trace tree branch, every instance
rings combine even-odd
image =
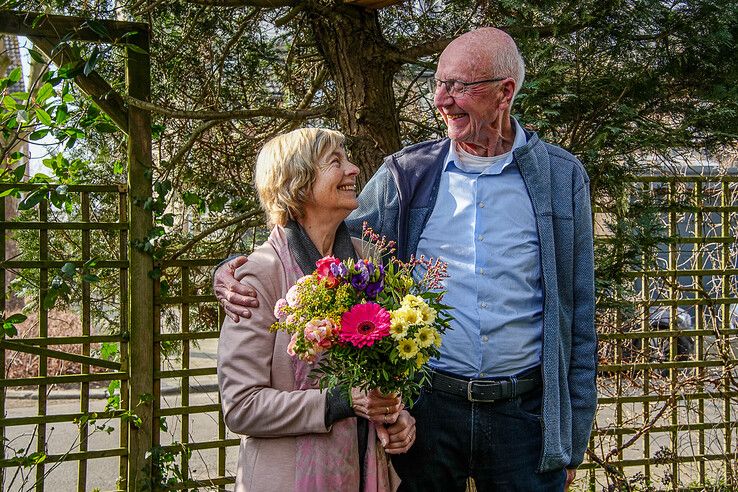
[[[209,228],[196,235],[178,250],[173,253],[168,259],[173,260],[177,258],[189,250],[203,238],[217,231],[246,220],[248,219],[252,219],[262,213],[259,208],[242,214],[225,222],[217,223]]]
[[[319,106],[314,108],[294,110],[275,108],[268,108],[248,109],[225,111],[194,111],[180,110],[157,105],[152,103],[140,100],[127,95],[123,97],[128,104],[158,114],[179,119],[210,120],[246,119],[258,117],[268,117],[286,119],[300,119],[330,116],[333,112],[332,108],[325,106]]]
[[[224,120],[208,120],[199,125],[190,135],[185,143],[180,147],[172,158],[168,161],[167,166],[170,169],[175,167],[185,156],[190,150],[202,133],[215,126],[222,123]]]
[[[390,53],[388,57],[390,61],[394,61],[400,63],[417,63],[418,58],[440,53],[454,38],[448,37],[433,40],[401,50]]]
[[[295,0],[187,0],[191,3],[207,6],[218,7],[244,7],[248,6],[264,8],[275,8],[287,6],[292,6],[296,4]]]
[[[115,91],[94,69],[89,75],[79,74],[74,79],[78,87],[91,97],[96,104],[104,111],[123,132],[128,133],[128,110],[123,101],[122,96]],[[80,58],[75,56],[70,48],[65,45],[57,45],[48,38],[29,36],[35,47],[41,50],[49,60],[53,61],[57,66],[61,66],[68,62],[83,62]]]

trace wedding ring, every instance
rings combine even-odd
[[[385,423],[386,425],[387,421],[387,415],[385,415],[387,414],[383,415],[383,423]]]
[[[389,414],[389,407],[386,406],[385,409],[385,415]]]

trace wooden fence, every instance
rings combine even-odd
[[[38,257],[3,258],[2,267],[38,281],[36,297],[29,300],[34,306],[39,332],[27,337],[6,337],[0,342],[2,375],[8,371],[8,354],[27,353],[37,360],[37,374],[19,379],[1,378],[0,433],[5,440],[1,464],[6,485],[24,462],[30,471],[25,481],[41,491],[54,483],[54,468],[60,463],[74,462],[79,491],[94,487],[138,490],[131,480],[178,489],[226,489],[235,475],[238,439],[223,424],[216,384],[214,355],[221,315],[210,290],[211,272],[218,259],[182,259],[155,264],[152,328],[149,347],[141,347],[141,339],[130,335],[131,304],[145,302],[133,277],[128,212],[129,193],[125,186],[75,186],[66,191],[77,196],[71,215],[42,200],[19,221],[0,222],[4,238],[24,234],[38,241]],[[631,273],[632,291],[622,296],[620,309],[599,310],[599,410],[586,463],[581,468],[577,488],[585,490],[730,490],[736,486],[736,386],[737,282],[738,176],[644,177],[633,189],[648,193],[657,207],[663,235],[653,255]],[[70,292],[81,331],[60,336],[49,333],[49,309],[44,301],[59,278],[73,286]],[[145,455],[155,464],[144,474],[131,473],[130,438],[134,431],[152,436]],[[9,416],[7,403],[32,387],[33,407],[22,415]],[[54,410],[54,392],[74,393],[78,411],[58,413]],[[76,440],[64,449],[55,444],[53,428],[73,424]],[[65,360],[76,366],[75,374],[50,374],[51,361]],[[89,471],[101,466],[111,471],[108,483],[90,483]],[[112,429],[107,445],[90,447],[91,437]],[[84,281],[89,273],[105,281],[108,294],[102,296],[95,282]],[[131,382],[138,381],[140,398],[132,399]],[[27,458],[35,453],[46,458],[34,466]],[[26,194],[40,189],[42,185],[21,185]],[[112,346],[113,357],[102,357],[102,348]],[[107,212],[99,212],[102,196],[106,194]],[[99,398],[113,380],[113,394]],[[115,257],[101,249],[116,245]],[[604,231],[597,241],[606,244],[610,239]],[[150,359],[133,362],[132,352]]]

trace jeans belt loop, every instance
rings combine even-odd
[[[517,378],[516,376],[512,376],[510,377],[511,389],[511,394],[510,398],[512,399],[516,398],[517,394]]]

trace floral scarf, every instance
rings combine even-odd
[[[367,446],[363,466],[359,467],[359,454],[357,436],[357,418],[347,418],[335,422],[327,434],[308,434],[296,436],[296,454],[295,491],[304,492],[331,491],[358,492],[362,483],[364,492],[382,492],[395,490],[397,486],[396,474],[390,468],[383,448],[376,445],[377,439],[374,425],[369,423]],[[283,228],[276,226],[270,239],[282,260],[289,284],[294,284],[299,277],[313,272],[316,262],[321,256],[303,229],[296,223],[292,221]],[[357,257],[346,226],[342,223],[337,231],[334,246],[334,253],[338,258]],[[307,378],[314,366],[293,358],[296,391],[317,387],[315,381]],[[362,480],[360,477],[360,468],[365,472]]]

